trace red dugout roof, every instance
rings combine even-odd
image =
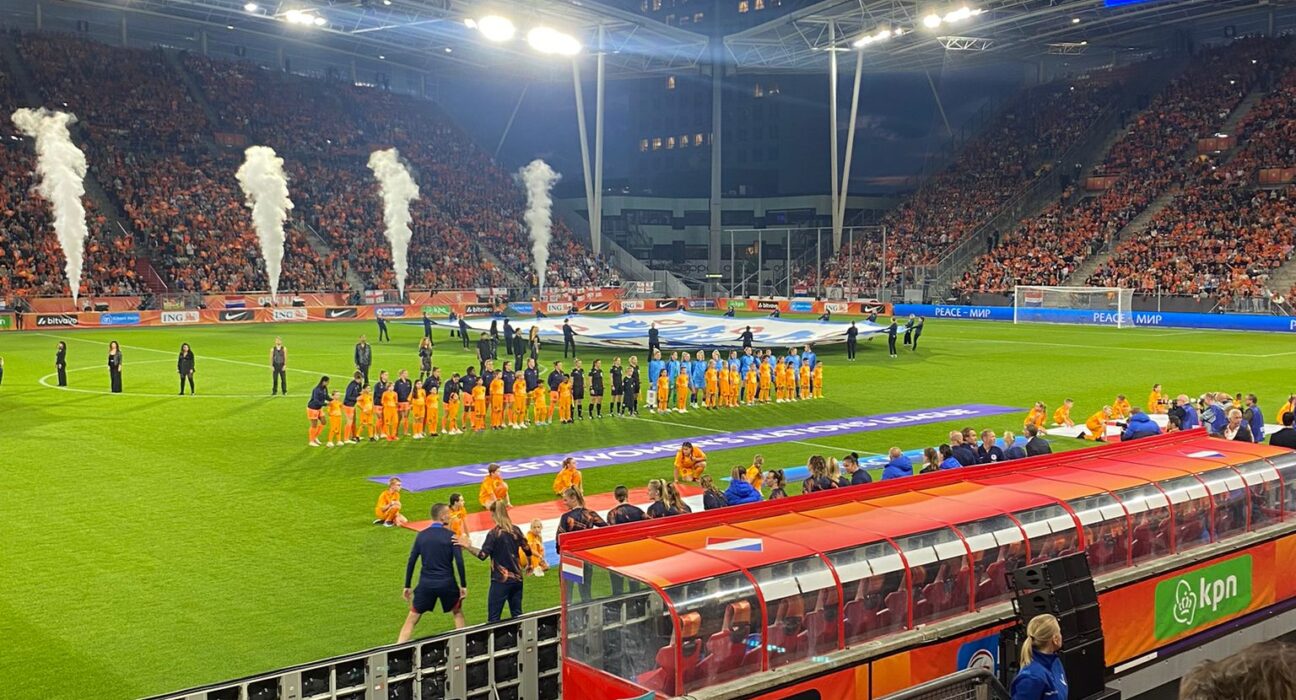
[[[1279,448],[1221,441],[1196,430],[1074,452],[1048,455],[991,466],[958,469],[759,503],[563,535],[562,552],[665,588],[729,573],[916,533],[949,525],[1030,509],[1108,490],[1113,491],[1291,452]],[[760,551],[729,550],[725,543],[740,539],[760,540]]]

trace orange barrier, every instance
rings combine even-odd
[[[1229,150],[1236,145],[1236,138],[1232,136],[1216,136],[1199,139],[1197,142],[1197,154],[1207,154]]]
[[[1101,176],[1094,176],[1088,177],[1085,181],[1085,189],[1091,191],[1104,191],[1112,186],[1119,177],[1116,175],[1105,175]]]
[[[1259,172],[1259,182],[1261,186],[1281,185],[1290,184],[1296,180],[1296,168],[1262,168]]]

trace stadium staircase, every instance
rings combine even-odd
[[[1134,75],[1127,89],[1121,90],[1107,110],[1073,146],[1054,160],[1054,171],[1039,178],[1033,185],[1002,207],[996,215],[958,242],[934,267],[932,293],[938,298],[949,293],[953,285],[983,252],[986,237],[995,232],[1011,232],[1020,221],[1036,217],[1047,207],[1060,198],[1064,189],[1059,175],[1078,164],[1086,174],[1104,159],[1108,151],[1125,132],[1125,117],[1138,111],[1137,106],[1162,90],[1187,67],[1190,57],[1185,54],[1178,54],[1157,62]]]
[[[637,259],[608,236],[602,236],[603,257],[619,269],[628,281],[651,281],[656,283],[656,291],[668,296],[681,297],[693,296],[692,290],[678,277],[670,271],[650,269],[644,263]],[[588,221],[578,213],[570,200],[557,199],[554,203],[554,214],[562,220],[575,235],[588,243],[592,239]]]
[[[168,64],[180,79],[193,102],[200,107],[213,129],[221,129],[225,126],[218,113],[207,99],[201,87],[191,73],[184,67],[180,51],[169,49],[163,49],[162,52]],[[214,145],[213,135],[204,133],[204,141]]]
[[[327,241],[315,228],[305,221],[300,221],[293,224],[303,236],[308,244],[321,260],[328,259],[332,253],[332,247]],[[352,269],[348,267],[346,274],[346,280],[351,289],[357,292],[365,291],[366,285],[363,279]]]
[[[1086,285],[1089,278],[1110,259],[1117,246],[1129,238],[1131,234],[1143,234],[1154,219],[1178,197],[1182,187],[1174,186],[1163,192],[1110,239],[1104,242],[1100,250],[1088,256],[1068,277],[1064,284],[1079,286]],[[1250,112],[1269,92],[1258,83],[1238,104],[1228,116],[1220,129],[1220,133],[1233,133]],[[1191,162],[1197,154],[1197,146],[1194,141],[1180,157],[1185,164]],[[1243,144],[1237,143],[1222,162],[1227,163]]]

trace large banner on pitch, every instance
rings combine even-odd
[[[569,319],[578,344],[604,347],[647,348],[649,330],[655,322],[662,348],[694,348],[741,347],[741,335],[748,326],[752,330],[754,347],[786,347],[813,344],[845,343],[848,323],[777,319],[727,318],[679,311],[667,313],[645,313],[615,317],[602,317],[575,315],[568,317],[552,317],[529,320],[512,320],[516,328],[527,334],[532,326],[539,329],[540,336],[548,342],[562,343],[564,319]],[[886,327],[858,321],[857,327],[862,338],[884,332]],[[469,328],[478,331],[488,331],[493,319],[473,319],[468,321]],[[442,319],[436,322],[445,327],[458,327]]]

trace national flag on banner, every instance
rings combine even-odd
[[[759,552],[763,551],[763,540],[760,538],[721,538],[709,537],[706,541],[705,548],[709,550],[718,551],[732,551]]]
[[[364,293],[364,299],[366,304],[377,304],[382,303],[385,299],[385,293],[381,290],[366,290]]]
[[[246,301],[244,296],[226,296],[224,303],[225,308],[230,309],[241,309],[246,308]]]
[[[584,562],[580,560],[563,557],[561,560],[561,575],[563,579],[580,584],[584,582]]]
[[[1189,453],[1185,456],[1192,458],[1215,458],[1224,457],[1223,453],[1215,451],[1203,450],[1205,451],[1197,451]]]

